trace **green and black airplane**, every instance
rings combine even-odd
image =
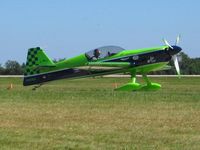
[[[97,48],[85,53],[75,57],[54,63],[45,53],[40,47],[32,48],[29,49],[27,59],[23,85],[25,86],[34,85],[38,85],[38,87],[47,82],[60,79],[72,79],[99,76],[112,74],[129,73],[132,81],[120,87],[115,89],[116,90],[126,91],[147,90],[155,90],[160,89],[161,85],[157,83],[153,83],[148,79],[147,74],[150,72],[154,71],[170,69],[172,67],[167,64],[172,58],[178,75],[180,75],[180,71],[178,62],[177,55],[182,49],[182,48],[176,45],[179,43],[179,37],[178,35],[175,45],[171,46],[165,39],[164,41],[165,45],[163,46],[150,48],[131,50],[126,50],[120,47],[116,46],[106,46]],[[142,74],[143,77],[146,83],[144,86],[136,82],[136,74]]]

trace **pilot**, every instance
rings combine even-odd
[[[92,59],[95,60],[99,59],[101,53],[100,50],[96,49],[95,49],[93,53],[94,57],[93,55]]]

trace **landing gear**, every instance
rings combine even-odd
[[[148,91],[151,90],[151,91],[154,90],[152,91],[159,90],[161,87],[161,85],[157,83],[152,83],[149,79],[146,74],[144,74],[142,75],[144,80],[146,83],[146,85],[143,85],[141,89],[142,90]]]
[[[132,82],[126,84],[120,87],[115,89],[117,91],[134,91],[139,90],[142,86],[138,83],[136,83],[136,75],[137,74],[133,73],[132,72],[131,77]]]
[[[115,91],[150,91],[154,90],[153,91],[157,90],[161,88],[161,85],[157,83],[152,83],[149,79],[146,74],[144,74],[142,75],[144,80],[147,83],[144,85],[142,85],[138,83],[136,83],[136,75],[135,73],[131,73],[131,78],[132,82],[126,84],[120,87],[115,89]]]

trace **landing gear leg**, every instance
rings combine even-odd
[[[140,89],[141,87],[142,86],[138,83],[136,83],[136,74],[137,73],[133,72],[131,74],[131,80],[132,82],[126,84],[120,87],[115,89],[117,91],[135,91]]]
[[[152,83],[149,78],[148,78],[146,74],[143,74],[143,78],[146,83],[146,85],[142,86],[141,90],[157,90],[161,88],[161,85],[157,83]]]

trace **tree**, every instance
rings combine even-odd
[[[23,74],[23,70],[20,64],[16,61],[8,60],[5,64],[5,74],[10,75],[19,75]]]
[[[63,61],[66,59],[64,58],[60,58],[58,59],[54,58],[53,61],[55,63],[59,63],[57,62]]]
[[[0,65],[0,75],[3,75],[5,71],[5,69],[3,68],[1,64]]]
[[[24,73],[26,68],[26,64],[24,63],[22,63],[21,68],[24,75]]]

